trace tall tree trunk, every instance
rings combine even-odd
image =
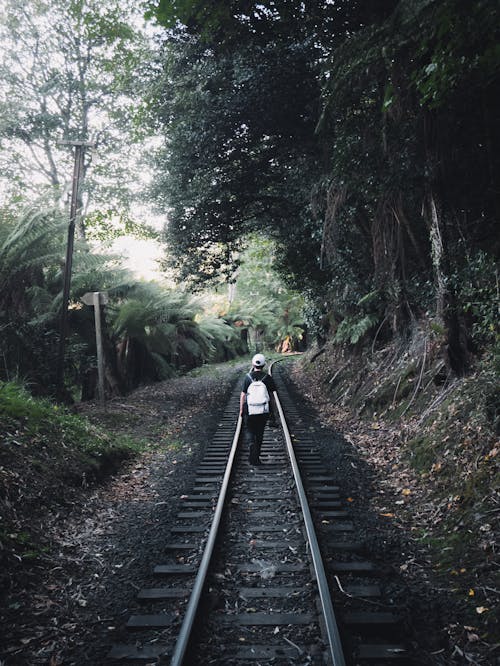
[[[435,315],[439,325],[443,327],[446,341],[445,352],[445,360],[452,371],[458,375],[466,374],[469,364],[469,355],[466,329],[460,314],[460,304],[453,289],[447,286],[447,279],[450,273],[450,259],[446,241],[446,229],[442,217],[442,212],[436,196],[430,187],[427,193],[427,218],[431,248],[431,256],[434,276],[435,292]]]
[[[434,277],[435,288],[436,316],[439,324],[444,326],[444,317],[446,296],[447,290],[446,285],[445,272],[443,268],[444,254],[443,236],[441,226],[440,211],[435,196],[430,188],[427,194],[427,201],[429,233],[431,248],[431,255]]]

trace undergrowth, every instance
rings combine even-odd
[[[409,428],[404,450],[408,462],[420,476],[422,483],[440,510],[433,531],[425,530],[421,540],[432,548],[438,568],[449,571],[472,570],[486,567],[495,560],[498,534],[498,512],[500,480],[499,459],[500,447],[498,442],[500,409],[498,376],[495,370],[493,356],[482,362],[473,374],[457,382],[444,400],[423,419],[414,418]]]
[[[32,453],[36,452],[37,447],[42,448],[49,446],[59,448],[61,455],[65,455],[69,447],[90,461],[91,457],[139,451],[143,448],[141,443],[126,436],[111,437],[104,431],[97,428],[86,419],[71,413],[67,409],[42,398],[35,398],[22,386],[14,382],[0,382],[0,423],[2,427],[2,446],[13,444],[27,449]]]
[[[491,608],[476,601],[479,589],[496,588],[491,582],[497,570],[498,552],[500,489],[499,461],[500,457],[500,397],[498,349],[493,348],[476,362],[475,370],[466,377],[458,378],[448,371],[442,359],[442,347],[437,333],[422,325],[410,340],[395,342],[380,350],[339,347],[330,343],[323,352],[309,353],[302,363],[302,372],[307,373],[313,399],[320,404],[329,421],[356,440],[357,436],[370,444],[364,450],[375,454],[374,466],[382,464],[381,473],[387,476],[387,460],[398,461],[392,470],[395,493],[400,483],[399,471],[407,469],[405,488],[413,478],[405,504],[405,523],[430,556],[434,569],[466,604],[473,616],[483,612],[482,625],[491,637],[496,630]],[[381,450],[389,450],[388,460],[379,454]]]
[[[144,444],[126,435],[112,436],[86,419],[46,400],[32,397],[24,387],[14,382],[0,382],[0,570],[7,571],[7,564],[22,564],[42,556],[51,546],[45,542],[41,519],[48,512],[71,504],[73,496],[84,487],[112,473],[123,460],[136,455],[144,448]],[[0,574],[0,587],[6,582]]]

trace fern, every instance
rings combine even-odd
[[[340,323],[334,337],[334,342],[338,344],[349,343],[353,345],[357,344],[364,336],[367,332],[377,324],[379,318],[374,315],[368,314],[361,318],[347,317]]]
[[[21,214],[17,220],[2,220],[0,239],[0,286],[2,290],[9,289],[9,285],[18,280],[21,274],[34,268],[41,268],[50,263],[57,263],[60,259],[64,226],[60,216],[56,211],[47,211],[31,209]]]

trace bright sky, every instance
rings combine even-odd
[[[164,281],[164,274],[159,272],[157,263],[163,254],[163,247],[156,241],[151,239],[145,240],[139,240],[128,236],[124,236],[117,239],[113,242],[112,251],[123,256],[125,260],[124,262],[126,267],[133,271],[136,277],[147,281],[151,280]]]

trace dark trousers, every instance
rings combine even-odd
[[[258,414],[256,415],[246,415],[244,421],[244,441],[249,450],[249,458],[250,462],[257,462],[259,458],[262,444],[264,431],[269,415],[270,414]]]

